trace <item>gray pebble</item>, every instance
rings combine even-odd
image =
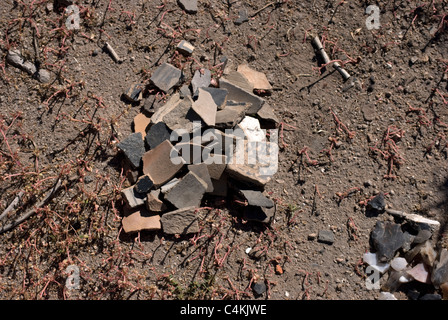
[[[10,50],[7,55],[6,58],[6,60],[7,62],[15,67],[22,67],[24,63],[24,60],[20,53],[20,51],[16,50]]]
[[[22,70],[26,72],[30,75],[34,75],[36,73],[37,69],[35,65],[31,62],[30,61],[26,61],[22,66]]]
[[[51,76],[49,71],[45,69],[40,69],[38,72],[37,77],[38,81],[40,81],[42,83],[47,83],[51,80]]]
[[[262,295],[266,290],[267,289],[265,283],[263,282],[258,282],[254,284],[252,288],[255,294],[258,295]]]

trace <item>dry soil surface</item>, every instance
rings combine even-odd
[[[392,219],[387,213],[371,216],[366,213],[365,201],[381,192],[386,193],[386,204],[396,209],[419,214],[442,222],[442,228],[433,241],[446,248],[445,220],[447,209],[448,58],[447,23],[448,5],[446,1],[379,1],[381,28],[369,30],[366,25],[368,1],[215,1],[199,0],[197,13],[185,13],[175,1],[117,0],[92,0],[74,1],[80,10],[80,30],[67,30],[63,7],[50,0],[5,0],[0,9],[0,106],[0,213],[22,192],[17,208],[9,212],[4,223],[36,208],[29,219],[0,236],[0,299],[234,299],[376,299],[380,291],[366,288],[365,266],[361,263],[363,253],[370,250],[370,232],[377,221]],[[274,89],[266,99],[280,120],[280,147],[278,171],[265,188],[278,207],[271,225],[244,221],[230,198],[223,202],[206,201],[200,215],[201,233],[182,237],[169,237],[160,232],[142,232],[138,235],[126,235],[121,231],[122,205],[120,189],[129,186],[122,168],[122,157],[115,145],[132,132],[132,122],[145,103],[130,105],[121,99],[121,95],[131,83],[147,82],[157,65],[167,61],[183,69],[187,83],[197,68],[213,68],[224,55],[229,59],[227,68],[235,68],[243,62],[266,74]],[[25,58],[50,71],[51,82],[42,83],[6,62],[7,51],[18,48]],[[340,60],[351,77],[346,83],[333,67],[321,68],[311,43],[313,36],[320,36],[331,59]],[[196,49],[190,58],[176,54],[175,46],[184,39],[192,43]],[[79,288],[69,290],[65,284],[72,264],[80,274]],[[332,230],[335,238],[332,244],[318,242],[315,236],[322,230]],[[60,177],[63,186],[48,203],[39,204]],[[105,42],[109,42],[124,61],[117,64],[103,48]],[[260,296],[255,296],[250,285],[262,281],[268,289]],[[248,11],[248,21],[239,25],[234,23],[243,7]],[[396,293],[397,298],[406,299],[407,286]],[[430,285],[420,290],[435,292]]]

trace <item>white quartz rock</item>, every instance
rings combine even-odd
[[[381,292],[379,296],[378,300],[397,300],[397,299],[392,293],[388,292]]]
[[[245,138],[249,141],[255,141],[257,142],[266,141],[266,134],[265,130],[261,129],[260,123],[258,119],[254,118],[255,117],[246,116],[236,127],[237,129],[241,129],[243,131]],[[237,133],[234,134],[238,135]]]
[[[401,271],[405,269],[406,268],[408,264],[405,258],[401,257],[397,257],[393,259],[392,259],[390,263],[391,267],[395,270],[397,271]]]
[[[374,269],[381,273],[382,274],[389,270],[390,266],[390,264],[388,263],[383,263],[379,262],[377,257],[376,253],[372,253],[368,252],[363,255],[363,259],[364,263],[366,263]]]

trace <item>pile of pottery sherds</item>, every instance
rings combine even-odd
[[[264,190],[266,183],[270,181],[276,170],[267,170],[274,168],[278,150],[277,142],[267,133],[267,129],[275,129],[278,121],[271,107],[263,97],[272,93],[272,87],[264,73],[258,71],[246,64],[241,64],[234,70],[224,69],[228,60],[224,56],[221,60],[224,74],[217,76],[209,69],[197,69],[190,79],[186,79],[183,71],[168,63],[163,63],[153,70],[149,85],[133,84],[123,90],[123,99],[131,104],[141,106],[141,111],[135,117],[133,123],[133,133],[120,140],[117,146],[123,157],[123,165],[129,185],[121,191],[124,205],[123,229],[127,234],[144,230],[162,230],[163,234],[181,235],[199,232],[198,210],[205,205],[209,206],[218,200],[238,209],[243,219],[269,223],[276,211],[274,202]],[[179,54],[192,55],[195,47],[183,40],[176,46]],[[244,159],[235,159],[242,154]]]

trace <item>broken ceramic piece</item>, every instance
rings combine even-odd
[[[213,192],[213,185],[208,169],[207,165],[205,163],[201,163],[199,164],[195,164],[189,165],[187,166],[188,170],[194,173],[201,179],[207,184],[206,193],[210,193]]]
[[[191,14],[196,13],[197,13],[198,9],[198,5],[197,0],[178,0],[178,3],[182,9],[186,12]]]
[[[158,88],[167,94],[173,87],[178,86],[181,81],[183,75],[181,70],[180,70],[168,63],[164,63],[158,67],[153,73],[150,79],[153,84]]]
[[[420,282],[429,284],[431,281],[429,269],[424,263],[419,263],[411,269],[407,270],[407,274],[413,278],[415,280]]]
[[[142,156],[145,151],[144,143],[142,138],[142,134],[140,132],[136,132],[127,137],[126,139],[117,144],[117,146],[123,153],[134,169],[139,168],[141,163]]]
[[[152,180],[151,180],[149,176],[145,175],[144,175],[138,179],[134,186],[135,191],[136,193],[145,194],[149,192],[154,185]]]
[[[274,206],[274,202],[270,199],[265,196],[261,191],[249,190],[239,190],[242,195],[245,199],[249,205],[270,208]]]
[[[142,138],[143,140],[146,136],[147,128],[148,128],[150,123],[151,123],[151,119],[144,114],[143,113],[139,113],[139,114],[135,116],[133,121],[134,127],[134,131],[135,133],[139,132],[142,134]]]
[[[142,100],[143,96],[143,92],[144,86],[141,84],[133,84],[123,93],[123,97],[128,101],[132,103],[136,103]]]
[[[159,122],[152,125],[147,132],[145,138],[146,142],[149,147],[149,149],[153,149],[163,142],[170,139],[171,134],[168,128],[164,122]]]
[[[240,66],[239,64],[237,71],[246,77],[246,78],[253,88],[253,90],[260,90],[264,91],[269,92],[273,89],[267,78],[265,74],[261,72],[259,72],[253,69],[246,64],[241,64]]]
[[[131,187],[123,189],[121,191],[122,198],[123,198],[130,209],[133,209],[138,207],[144,204],[146,199],[146,194],[143,194],[136,192],[134,186],[131,186]]]
[[[431,278],[433,283],[436,287],[438,287],[444,283],[448,283],[448,250],[443,248],[440,252],[438,260],[433,269]]]
[[[213,98],[210,93],[206,91],[199,87],[198,92],[198,98],[195,102],[194,100],[192,108],[202,119],[206,125],[210,126],[214,126],[216,121],[217,106]]]
[[[427,229],[434,233],[435,232],[440,228],[440,222],[438,221],[423,217],[419,215],[415,214],[411,214],[401,211],[395,210],[388,208],[387,207],[386,212],[396,217],[402,218],[407,220],[409,222],[417,227],[417,229]]]
[[[200,88],[209,87],[211,83],[211,71],[207,69],[200,69],[195,72],[193,77],[191,81],[193,96],[196,97],[198,96],[198,89]]]
[[[161,143],[155,148],[146,152],[142,157],[143,163],[143,173],[149,176],[153,182],[156,189],[161,186],[173,178],[177,173],[183,166],[184,164],[182,161],[178,163],[173,163],[172,159],[177,153],[173,147],[170,141],[166,140]]]
[[[397,300],[397,299],[392,293],[388,292],[381,292],[379,295],[378,300]]]
[[[192,206],[196,207],[200,207],[203,196],[207,189],[207,183],[197,176],[194,172],[190,171],[172,188],[166,193],[164,198],[178,209]]]
[[[215,123],[215,127],[222,130],[234,128],[237,124],[241,121],[245,114],[246,107],[244,106],[226,106],[224,109],[217,111],[216,116]]]
[[[252,221],[256,221],[264,223],[270,223],[276,211],[275,204],[273,207],[269,208],[256,206],[251,206],[249,205],[244,207],[243,217],[245,220]]]
[[[228,91],[226,89],[210,87],[203,87],[203,91],[204,90],[211,94],[212,97],[214,101],[217,106],[218,110],[220,110],[224,108],[226,104],[227,100]]]
[[[383,212],[385,210],[386,204],[384,196],[384,193],[381,192],[371,200],[367,203],[368,208],[375,210],[379,212]]]
[[[123,230],[127,233],[138,232],[145,230],[152,231],[161,229],[160,216],[157,214],[152,214],[143,208],[142,209],[124,217],[122,221]]]
[[[278,118],[275,114],[272,108],[269,104],[265,102],[261,108],[256,114],[256,115],[260,120],[276,124],[280,123]]]
[[[389,222],[378,221],[375,225],[374,229],[371,234],[372,241],[375,248],[380,262],[387,262],[391,260],[394,256],[396,251],[402,247],[405,241],[405,237],[400,225],[395,223]]]
[[[182,40],[177,46],[177,50],[186,55],[191,55],[193,52],[195,48],[194,47],[192,44],[185,40]]]
[[[162,186],[161,187],[160,189],[162,194],[164,194],[166,193],[177,184],[177,183],[181,181],[177,178],[174,178]]]
[[[250,92],[249,92],[227,80],[225,77],[221,77],[219,81],[220,88],[227,89],[228,93],[227,98],[228,102],[230,100],[236,102],[240,102],[250,104],[245,113],[251,115],[255,115],[262,107],[265,102],[263,99],[257,96]]]
[[[164,233],[169,234],[177,234],[181,235],[199,232],[199,228],[198,219],[196,212],[197,207],[187,207],[163,214],[161,218],[161,222]]]
[[[157,190],[153,190],[149,193],[147,194],[146,207],[150,212],[162,212],[166,210],[167,208],[165,204],[162,200],[158,199],[161,191],[160,189]]]

